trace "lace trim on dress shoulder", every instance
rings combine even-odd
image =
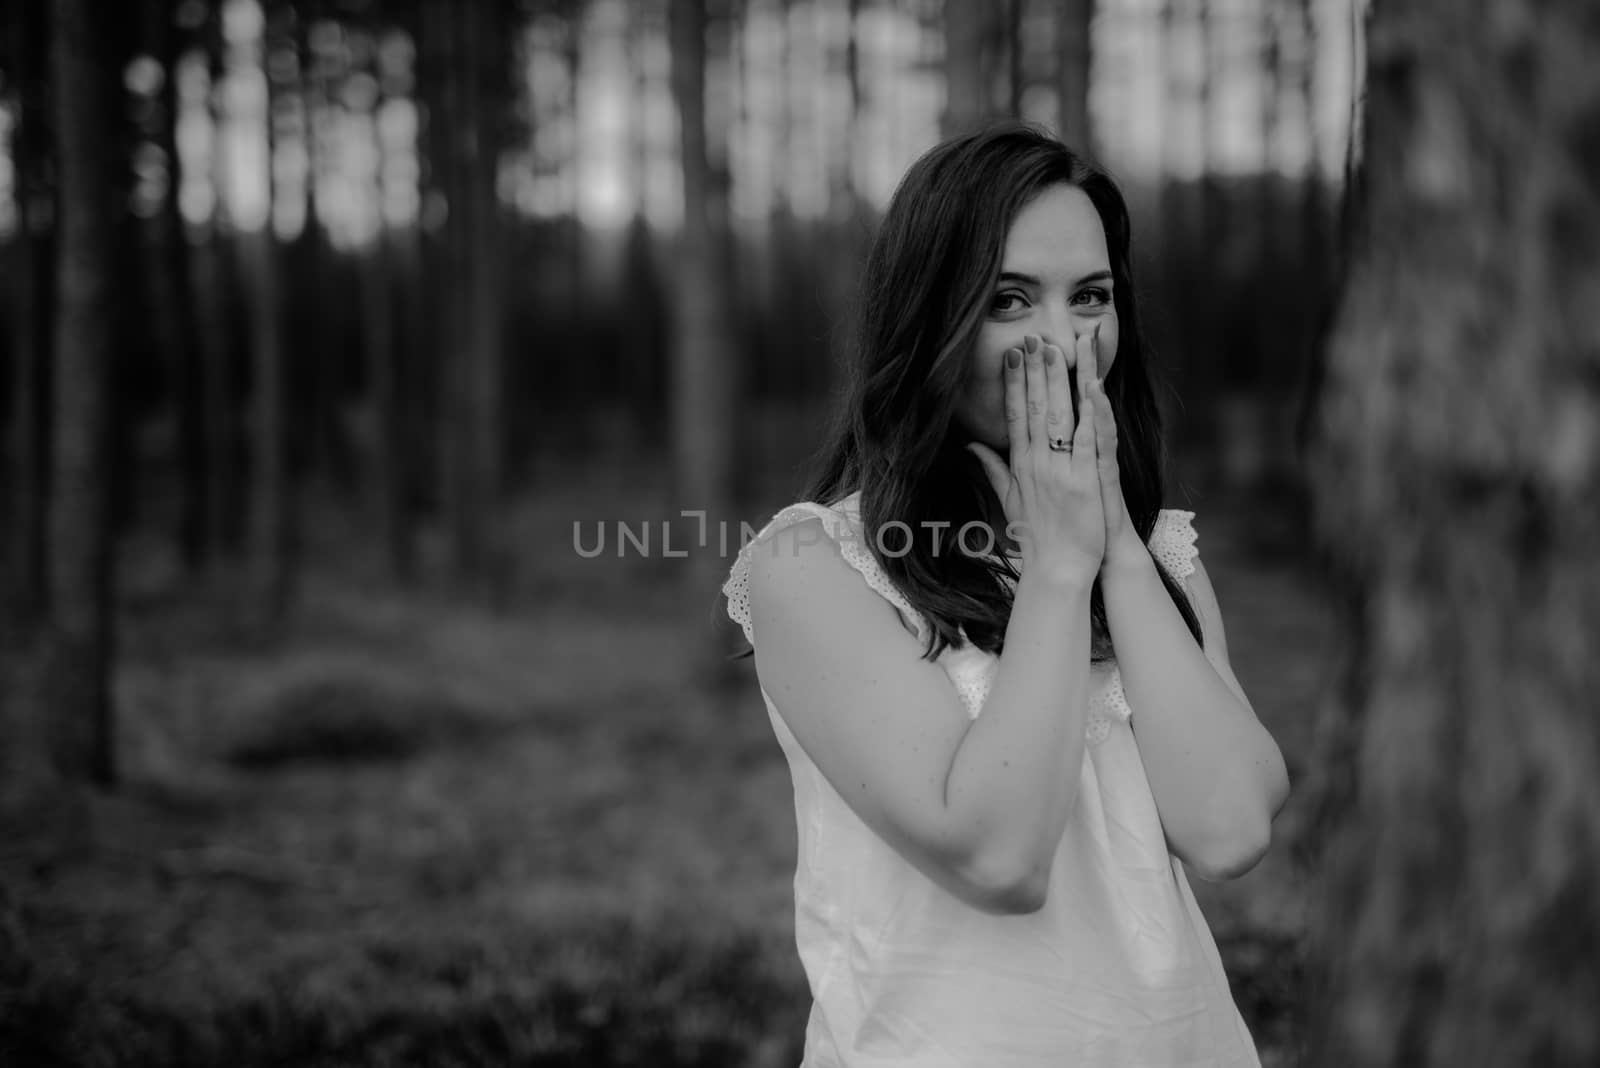
[[[748,580],[750,559],[762,537],[793,522],[814,517],[820,519],[827,535],[832,539],[847,563],[860,574],[870,587],[890,602],[910,624],[919,640],[925,640],[928,626],[922,616],[895,586],[871,552],[847,499],[834,508],[812,502],[803,502],[787,506],[775,515],[750,542],[741,549],[722,588],[727,600],[727,613],[740,626],[747,641],[754,645],[750,616]]]
[[[1152,556],[1177,580],[1182,581],[1193,573],[1198,552],[1195,544],[1198,536],[1193,526],[1194,512],[1180,509],[1163,509],[1159,513],[1148,543]]]
[[[970,646],[965,650],[950,650],[945,653],[944,665],[965,705],[970,719],[980,715],[991,692],[999,658]],[[1113,664],[1103,681],[1091,682],[1084,734],[1089,745],[1099,745],[1109,737],[1114,722],[1128,722],[1132,714],[1123,686],[1119,669]]]

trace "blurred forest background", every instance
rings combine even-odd
[[[793,499],[837,377],[858,271],[878,217],[906,166],[943,136],[1003,115],[1041,122],[1110,167],[1131,200],[1142,305],[1166,381],[1174,507],[1194,507],[1241,679],[1297,771],[1305,759],[1331,626],[1306,561],[1300,446],[1314,353],[1332,310],[1362,46],[1357,0],[124,0],[12,0],[0,18],[0,386],[7,597],[0,690],[0,1047],[18,1064],[795,1064],[808,1002],[792,940],[793,816],[786,770],[717,595],[740,534]],[[1303,882],[1281,850],[1237,884],[1198,887],[1266,1063],[1285,1063],[1299,1024]],[[651,551],[576,552],[619,523],[654,534]],[[703,510],[713,535],[700,545],[684,510]]]

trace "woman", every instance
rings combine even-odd
[[[1227,1066],[1259,1064],[1184,871],[1219,880],[1247,872],[1263,854],[1289,787],[1282,757],[1231,673],[1215,594],[1195,551],[1191,512],[1161,509],[1161,433],[1133,298],[1127,208],[1111,178],[1044,133],[1016,123],[941,143],[914,164],[892,199],[867,264],[852,381],[803,502],[782,510],[742,552],[723,588],[751,644],[769,717],[791,767],[799,829],[795,934],[813,996],[805,1066]]]

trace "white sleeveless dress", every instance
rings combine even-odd
[[[1047,902],[1036,914],[988,915],[949,894],[906,861],[858,818],[799,746],[769,694],[761,694],[791,772],[799,836],[794,888],[796,944],[813,997],[802,1068],[1260,1068],[1254,1045],[1231,996],[1216,947],[1179,861],[1170,855],[1129,721],[1130,711],[1116,666],[1099,664],[1092,671],[1081,792],[1053,861]],[[876,563],[860,526],[858,492],[830,507],[806,501],[777,512],[761,533],[817,516],[848,562],[893,605],[921,640],[928,626]],[[971,717],[981,714],[999,658],[970,645],[946,650],[939,659]],[[1191,511],[1163,510],[1150,540],[1151,553],[1179,580],[1191,574],[1196,553]],[[742,549],[723,588],[730,615],[753,643],[746,582],[753,542]]]

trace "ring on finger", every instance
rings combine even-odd
[[[1051,436],[1049,439],[1049,447],[1052,451],[1065,452],[1070,453],[1073,449],[1069,438],[1060,436]]]

